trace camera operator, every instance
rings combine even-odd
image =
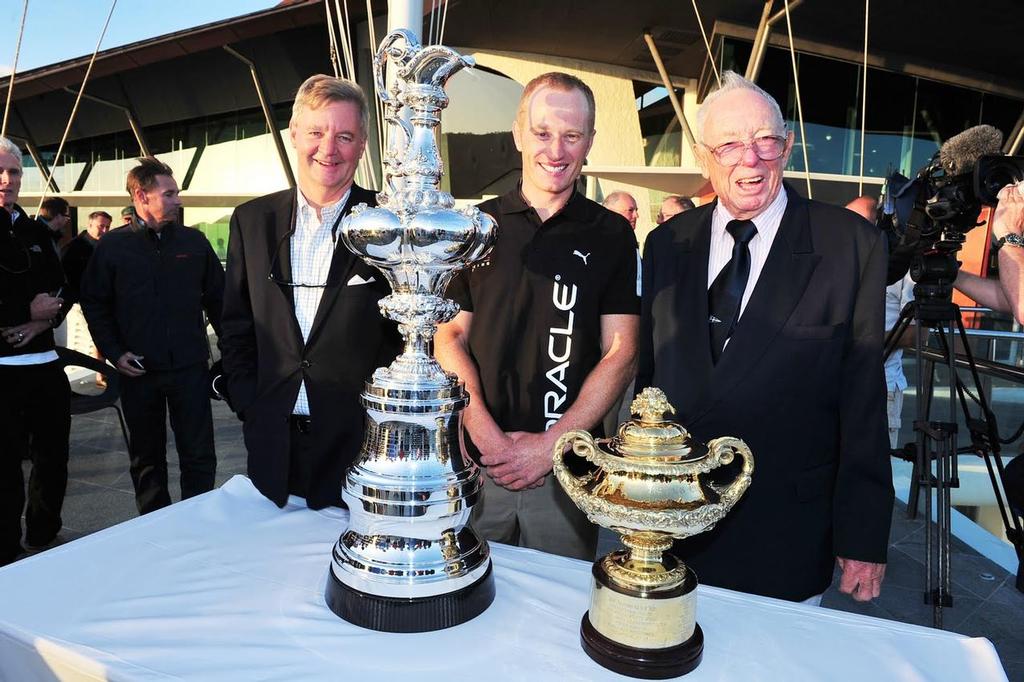
[[[992,234],[997,239],[999,279],[988,279],[960,270],[954,284],[955,288],[976,301],[980,305],[999,311],[1011,313],[1018,322],[1024,321],[1024,181],[1004,186],[998,195],[998,202],[992,216]]]

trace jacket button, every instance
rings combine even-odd
[[[303,360],[301,363],[301,368],[306,369],[310,367],[312,363],[311,362],[307,360]]]

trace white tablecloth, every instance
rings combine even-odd
[[[0,680],[15,682],[38,680],[337,680],[410,681],[591,680],[625,679],[596,665],[579,647],[579,620],[588,605],[591,577],[588,563],[492,543],[497,599],[483,615],[454,629],[418,634],[385,634],[364,630],[340,620],[324,605],[323,596],[331,548],[344,525],[345,511],[310,511],[295,497],[283,511],[262,497],[245,477],[236,476],[220,489],[0,569]],[[1006,680],[997,656],[988,640],[703,587],[699,589],[698,618],[707,639],[703,662],[686,680],[777,681]]]

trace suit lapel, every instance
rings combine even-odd
[[[788,202],[778,232],[750,299],[722,356],[712,372],[713,380],[711,398],[705,405],[709,409],[721,397],[733,390],[742,379],[750,374],[771,346],[797,306],[820,259],[819,255],[814,253],[806,202],[800,196],[786,188]]]
[[[683,342],[681,362],[683,373],[689,386],[681,394],[690,397],[690,405],[679,405],[679,413],[689,419],[696,416],[694,410],[700,410],[709,393],[713,367],[711,357],[708,324],[708,303],[706,295],[698,295],[695,300],[687,296],[686,292],[703,292],[707,290],[708,257],[711,238],[711,227],[714,205],[708,207],[694,229],[682,236],[678,245],[678,269],[676,275],[679,279],[674,306],[679,320],[680,337]]]
[[[330,311],[341,289],[346,286],[350,271],[357,262],[356,256],[345,247],[340,238],[341,223],[339,223],[336,234],[335,246],[325,288],[317,309],[311,329],[307,345],[312,344]],[[365,195],[366,191],[354,184],[341,214],[342,217],[347,216],[355,205],[368,201]]]

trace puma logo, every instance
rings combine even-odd
[[[580,257],[584,264],[584,265],[588,265],[587,260],[591,254],[590,252],[584,254],[578,250],[574,250],[572,255]]]
[[[722,320],[721,320],[714,315],[709,316],[709,323],[722,323]]]

